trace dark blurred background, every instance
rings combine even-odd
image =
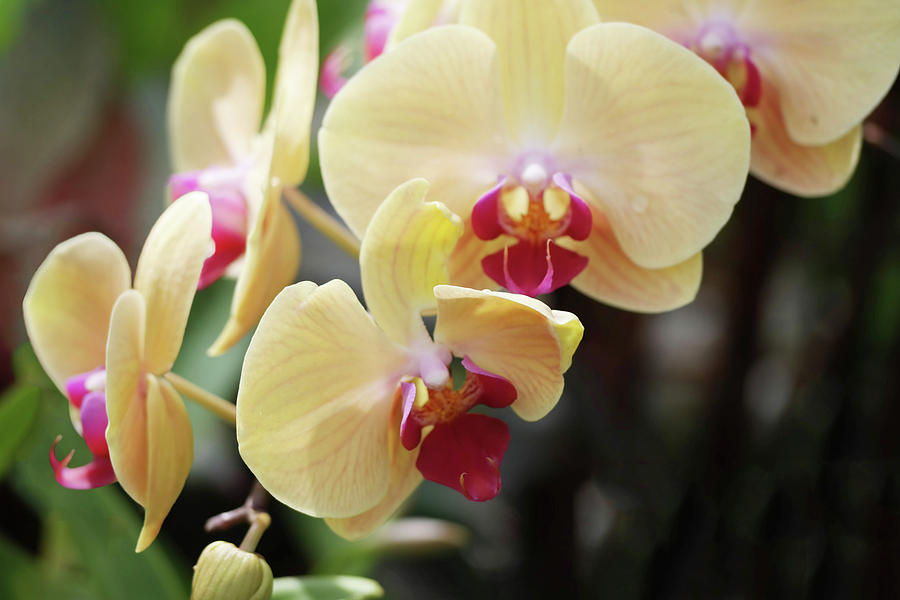
[[[642,316],[608,308],[565,288],[547,302],[580,315],[586,329],[561,402],[546,420],[527,425],[506,411],[513,438],[503,465],[504,490],[496,500],[475,505],[449,489],[425,483],[406,512],[463,525],[469,542],[458,548],[456,529],[429,529],[414,520],[355,545],[334,536],[322,523],[272,504],[273,525],[259,547],[277,575],[348,572],[376,578],[394,598],[900,598],[900,131],[900,95],[896,87],[872,116],[858,171],[846,188],[830,198],[797,199],[751,179],[733,217],[706,252],[704,282],[695,303],[666,315]],[[169,68],[188,37],[219,17],[243,19],[260,41],[271,79],[287,0],[252,3],[239,0],[163,0],[135,3],[107,0],[3,0],[0,9],[0,323],[0,458],[0,598],[174,598],[187,596],[192,563],[210,540],[240,541],[242,530],[208,535],[201,526],[208,516],[241,505],[253,482],[237,455],[233,431],[194,406],[189,407],[195,430],[195,467],[156,544],[142,556],[132,554],[141,512],[116,485],[88,493],[56,486],[46,457],[55,434],[87,456],[65,413],[65,400],[50,386],[25,343],[20,302],[33,271],[57,242],[85,230],[101,230],[123,246],[133,263],[147,230],[162,208],[168,167],[164,114]],[[177,372],[233,400],[245,343],[215,361],[203,354],[226,317],[233,284],[221,281],[197,296]],[[359,288],[356,264],[301,222],[305,258],[298,278],[321,282],[340,276]],[[365,0],[320,1],[322,55],[361,28]],[[326,205],[315,157],[304,190]]]

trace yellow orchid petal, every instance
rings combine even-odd
[[[146,305],[140,293],[134,290],[129,290],[121,295],[112,312],[106,358],[106,404],[109,423],[106,434],[111,460],[117,479],[124,490],[139,504],[144,505],[147,498],[148,442],[146,399],[147,378],[142,368],[145,330]]]
[[[538,2],[523,2],[519,0],[468,0],[461,11],[460,23],[483,30],[496,42],[501,67],[500,71],[507,122],[513,135],[522,143],[548,143],[557,130],[563,110],[563,68],[566,45],[575,33],[598,22],[597,12],[589,0],[542,0]]]
[[[146,406],[147,434],[147,474],[146,495],[142,504],[145,510],[144,521],[136,547],[136,552],[140,552],[147,548],[157,536],[164,520],[183,488],[193,461],[193,435],[190,421],[182,399],[169,383],[154,376],[147,376]]]
[[[494,184],[503,167],[506,137],[499,91],[495,46],[483,33],[467,27],[451,25],[416,34],[358,72],[334,98],[326,114],[319,135],[323,179],[331,202],[356,235],[361,238],[378,205],[391,191],[411,177],[423,177],[431,183],[430,199],[444,204],[456,214],[467,214],[480,196]]]
[[[279,61],[276,75],[273,102],[275,136],[271,172],[284,185],[294,186],[302,182],[306,174],[309,158],[310,129],[315,101],[318,69],[318,20],[315,0],[294,0],[289,8],[279,50]]]
[[[151,229],[139,258],[135,273],[134,288],[143,294],[146,304],[147,325],[145,357],[146,368],[150,373],[161,374],[170,369],[180,349],[188,316],[203,264],[211,242],[211,212],[207,195],[201,192],[193,192],[178,199],[165,210]]]
[[[662,269],[648,269],[638,266],[625,255],[603,215],[594,210],[592,232],[584,242],[577,242],[567,238],[560,238],[558,244],[589,258],[587,266],[571,283],[579,291],[606,304],[630,311],[652,313],[671,310],[682,306],[692,301],[698,291],[702,276],[702,255],[698,253],[682,262]]]
[[[482,264],[483,258],[500,250],[506,245],[515,242],[513,238],[501,235],[497,239],[484,241],[478,238],[472,229],[471,220],[467,218],[463,234],[458,241],[449,259],[448,267],[451,284],[476,289],[487,289],[496,288],[498,284],[485,274]]]
[[[42,366],[56,386],[65,394],[65,383],[68,378],[106,364],[106,342],[112,308],[119,295],[131,287],[131,274],[127,259],[115,243],[100,233],[86,233],[67,240],[54,248],[34,274],[23,301],[23,310],[26,329],[33,348]]]
[[[819,146],[802,146],[793,141],[786,130],[779,105],[777,90],[767,88],[757,109],[749,111],[751,119],[756,125],[751,154],[751,171],[753,175],[773,186],[799,196],[821,196],[831,194],[844,186],[852,175],[858,162],[862,143],[861,126],[856,126],[848,133],[834,142]]]
[[[389,51],[394,45],[415,34],[434,26],[445,0],[410,0],[407,4],[390,33],[385,46],[385,51]]]
[[[430,184],[422,179],[415,179],[401,185],[386,198],[376,212],[361,244],[360,263],[364,295],[369,310],[380,327],[392,340],[406,346],[413,340],[428,336],[420,315],[423,310],[433,310],[435,306],[433,286],[448,282],[447,261],[463,229],[461,220],[440,203],[424,201]]]
[[[562,311],[552,311],[540,301],[524,296],[500,292],[480,291],[442,284],[434,289],[438,304],[438,315],[434,333],[435,341],[448,348],[457,356],[469,356],[479,367],[508,379],[516,388],[518,396],[512,407],[521,418],[530,421],[541,419],[556,405],[563,388],[563,374],[571,362],[571,357],[583,334],[583,328],[575,315]]]
[[[785,124],[791,138],[801,145],[819,145],[829,143],[845,135],[871,112],[887,93],[897,76],[900,63],[900,2],[880,0],[802,0],[791,2],[764,0],[752,3],[741,16],[740,30],[747,32],[754,49],[758,51],[760,69],[763,73],[764,87],[770,80],[779,93]]]
[[[390,480],[387,492],[380,502],[366,512],[352,517],[336,519],[325,519],[328,526],[337,534],[347,539],[354,540],[370,534],[387,520],[403,503],[421,482],[423,478],[416,466],[420,446],[411,451],[406,450],[400,443],[401,408],[398,403],[393,409],[390,430],[395,434],[388,438],[391,463],[390,468]],[[422,404],[427,401],[428,391],[421,379],[416,378],[416,403]]]
[[[229,19],[214,23],[189,40],[173,67],[167,112],[170,144],[174,170],[180,172],[234,164],[251,154],[251,146],[260,126],[265,97],[265,67],[258,47],[250,31],[239,21]]]
[[[314,516],[351,517],[373,508],[387,493],[391,471],[389,439],[399,433],[390,430],[392,403],[407,359],[405,353],[386,338],[360,304],[347,284],[337,279],[318,287],[309,281],[287,287],[276,297],[260,322],[245,356],[237,402],[237,433],[240,455],[263,486],[278,500],[294,509]]]
[[[281,200],[281,186],[269,185],[263,206],[257,214],[252,232],[247,241],[243,267],[239,275],[235,289],[229,318],[221,333],[208,350],[210,356],[221,355],[235,344],[257,323],[269,304],[283,288],[293,282],[300,264],[301,254],[300,238],[292,216]]]
[[[568,163],[571,174],[596,197],[624,253],[636,264],[648,268],[667,267],[687,260],[708,244],[727,220],[742,191],[749,166],[750,131],[743,107],[730,84],[705,62],[675,42],[642,27],[620,23],[597,25],[575,35],[568,46],[566,68],[566,105],[555,146],[559,157]]]

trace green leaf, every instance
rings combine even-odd
[[[307,576],[305,577],[284,577],[275,579],[273,592],[271,600],[364,600],[372,598],[381,598],[385,595],[382,587],[375,581],[367,578],[348,576]]]
[[[19,32],[26,8],[29,3],[28,0],[4,0],[0,2],[0,56],[11,46]]]
[[[4,476],[14,459],[20,446],[32,428],[38,414],[40,393],[37,387],[26,385],[22,385],[12,388],[0,397],[0,480]]]

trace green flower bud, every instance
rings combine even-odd
[[[241,550],[229,542],[215,541],[208,545],[202,552],[194,569],[191,594],[191,600],[270,600],[273,588],[273,577],[271,569],[262,556]]]

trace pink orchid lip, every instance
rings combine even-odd
[[[587,266],[587,258],[558,245],[552,240],[557,237],[567,236],[579,242],[589,238],[593,224],[591,208],[575,191],[571,176],[567,173],[557,172],[549,180],[569,196],[569,208],[565,217],[555,224],[553,230],[546,232],[541,240],[531,239],[542,232],[530,233],[526,237],[507,223],[500,201],[501,194],[508,181],[507,176],[499,176],[497,184],[485,193],[474,205],[471,214],[471,223],[476,236],[484,240],[490,240],[506,234],[519,238],[519,242],[483,258],[482,267],[485,273],[500,285],[512,292],[534,296],[549,293],[567,284]],[[537,186],[532,182],[525,183],[537,188],[537,193],[542,194],[548,182],[545,177],[537,177]]]
[[[510,440],[509,428],[504,421],[485,415],[467,413],[448,423],[437,425],[422,443],[416,466],[426,479],[454,489],[473,501],[485,501],[494,498],[501,489],[500,465]]]
[[[500,285],[513,293],[535,296],[550,293],[568,284],[587,266],[588,258],[555,244],[552,240],[546,240],[544,248],[525,241],[507,247],[482,259],[482,267],[485,273]]]
[[[229,169],[212,168],[205,170],[179,173],[170,177],[169,184],[170,198],[172,202],[186,193],[193,191],[203,191],[208,194],[212,216],[212,251],[204,262],[198,284],[198,289],[203,289],[225,274],[229,266],[243,254],[246,248],[247,216],[247,205],[241,189],[241,178]],[[210,174],[215,182],[209,185],[204,181]]]
[[[87,490],[115,483],[116,479],[109,456],[96,456],[87,464],[79,467],[69,468],[68,465],[74,454],[74,450],[70,451],[61,461],[57,459],[55,452],[56,446],[63,437],[58,435],[50,448],[50,461],[56,480],[61,486],[71,489]]]
[[[373,60],[383,53],[388,39],[397,21],[397,16],[390,6],[382,2],[372,1],[367,8],[364,20],[364,57],[366,62]]]
[[[92,391],[88,387],[89,381],[105,371],[104,367],[98,367],[92,370],[72,376],[65,383],[66,394],[71,404],[77,408],[80,408],[86,395]]]
[[[416,465],[425,479],[453,488],[471,500],[478,501],[488,500],[496,496],[501,486],[499,467],[509,441],[508,427],[503,421],[489,416],[467,412],[473,405],[482,404],[495,408],[503,408],[515,401],[517,394],[514,386],[506,379],[481,368],[467,356],[461,361],[467,372],[466,381],[459,390],[430,390],[429,399],[439,403],[436,414],[429,413],[428,403],[420,410],[414,406],[416,391],[414,383],[402,382],[400,388],[402,411],[400,434],[401,442],[408,451],[421,445]],[[422,428],[433,424],[431,432],[422,440]],[[451,407],[443,405],[448,401],[460,403]]]
[[[55,447],[62,437],[58,435],[51,448],[50,460],[56,479],[60,485],[73,489],[89,489],[109,484],[116,480],[109,457],[109,450],[105,435],[108,424],[105,390],[105,367],[99,367],[90,371],[76,375],[68,379],[65,386],[70,403],[79,409],[79,419],[83,438],[93,456],[92,461],[80,467],[69,468],[68,465],[74,453],[73,449],[62,461],[56,460]]]
[[[349,59],[350,51],[346,45],[340,44],[329,53],[322,64],[320,72],[319,84],[323,94],[329,98],[333,98],[347,82],[348,80],[344,75],[346,65]]]

